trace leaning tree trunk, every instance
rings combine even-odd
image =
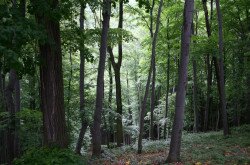
[[[43,142],[45,146],[56,146],[62,148],[67,148],[69,143],[68,135],[66,127],[65,115],[64,106],[64,96],[63,81],[62,62],[61,41],[59,20],[55,20],[55,18],[52,18],[38,9],[36,3],[38,3],[35,0],[31,1],[34,8],[36,19],[39,25],[43,26],[45,30],[46,34],[49,39],[50,40],[44,43],[39,43],[40,57],[42,64],[40,65],[41,101],[41,108],[43,115]],[[47,6],[51,8],[51,10],[57,9],[59,4],[58,0],[54,0],[50,1],[45,1]]]
[[[85,67],[85,61],[84,48],[84,44],[81,46],[83,46],[80,51],[80,83],[79,87],[80,95],[80,110],[81,126],[79,135],[75,150],[76,153],[80,155],[81,154],[81,150],[83,143],[83,139],[88,126],[88,123],[86,115],[84,108],[85,104],[85,98],[84,100],[85,95],[84,88],[84,81],[85,73],[84,75]],[[84,11],[86,7],[86,4],[81,4],[80,14],[80,18],[79,20],[80,24],[80,28],[84,33]]]
[[[101,38],[100,56],[99,60],[98,73],[97,79],[96,98],[95,108],[93,126],[91,129],[92,139],[92,144],[93,148],[92,155],[94,157],[99,157],[101,154],[101,117],[103,105],[104,87],[104,76],[105,64],[107,47],[107,43],[109,27],[110,18],[111,10],[111,1],[109,0],[103,0],[103,14],[102,12],[103,18],[103,24]]]
[[[227,117],[226,101],[225,90],[224,73],[223,50],[223,39],[222,22],[222,16],[220,8],[219,0],[216,0],[217,20],[218,19],[219,37],[219,79],[220,89],[219,87],[220,102],[222,114],[223,122],[223,126],[224,134],[225,136],[229,134],[229,131]]]
[[[184,113],[185,105],[185,100],[187,81],[187,74],[189,55],[189,51],[191,36],[191,27],[193,14],[194,6],[194,0],[185,0],[185,4],[183,16],[183,28],[182,32],[181,49],[181,55],[179,71],[178,82],[176,97],[175,113],[172,131],[169,154],[167,160],[169,162],[175,162],[180,161],[180,156],[181,140],[183,124]]]
[[[158,33],[160,24],[160,20],[161,12],[163,4],[163,0],[161,0],[160,3],[158,11],[156,27],[156,29],[153,37],[152,46],[151,63],[149,71],[148,76],[146,87],[146,88],[142,105],[140,115],[139,133],[138,142],[138,154],[141,154],[142,150],[142,138],[144,130],[144,119],[146,108],[147,99],[148,95],[149,87],[151,76],[152,71],[155,64],[156,46]]]

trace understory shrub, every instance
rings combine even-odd
[[[72,151],[67,149],[49,148],[47,148],[43,147],[43,148],[28,150],[21,158],[14,160],[14,165],[59,165],[83,165],[87,164],[86,160],[84,158],[77,155]]]

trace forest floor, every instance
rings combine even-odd
[[[250,165],[250,125],[246,125],[230,129],[232,134],[227,137],[223,137],[223,131],[216,132],[202,133],[183,133],[183,138],[182,142],[181,155],[182,162],[176,164],[180,165],[184,164],[205,165],[246,165]],[[88,164],[99,165],[149,165],[168,164],[165,161],[167,157],[169,148],[169,139],[167,140],[147,141],[143,141],[143,153],[139,155],[136,152],[136,144],[132,146],[126,146],[118,148],[110,149],[105,148],[103,154],[103,159],[93,160]]]

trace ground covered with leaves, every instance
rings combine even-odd
[[[220,165],[224,164],[229,165],[242,165],[250,165],[250,125],[244,125],[244,126],[233,128],[231,129],[231,133],[228,137],[224,137],[222,131],[218,132],[200,133],[183,133],[182,147],[181,152],[182,162],[177,164],[181,164],[210,165],[208,164],[215,165],[217,164]],[[104,149],[103,154],[102,153],[103,159],[91,160],[88,164],[120,165],[147,165],[168,164],[165,161],[167,157],[170,143],[168,138],[168,140],[148,141],[146,139],[143,143],[143,153],[139,155],[136,152],[136,144],[129,146],[125,146],[120,148],[110,149]]]

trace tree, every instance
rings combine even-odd
[[[170,149],[167,160],[169,162],[175,162],[180,161],[180,156],[181,140],[183,124],[184,115],[185,103],[185,98],[187,82],[187,68],[189,57],[189,51],[191,36],[191,28],[193,15],[194,5],[194,0],[185,0],[185,7],[184,5],[183,19],[182,35],[181,42],[181,53],[178,80],[175,108],[175,113],[173,125],[170,145]]]
[[[62,62],[61,42],[60,31],[59,19],[52,16],[48,14],[50,10],[58,9],[59,2],[56,0],[49,1],[47,0],[43,3],[33,0],[32,2],[32,6],[34,10],[37,22],[40,25],[44,28],[46,35],[49,40],[44,43],[39,42],[39,47],[41,63],[40,69],[41,95],[41,108],[43,115],[43,141],[44,145],[49,146],[56,146],[62,148],[67,148],[69,143],[68,135],[66,127],[65,115],[64,108],[64,96],[63,85]],[[45,6],[40,6],[43,4]]]
[[[217,17],[218,21],[218,25],[219,45],[219,87],[220,101],[221,109],[223,120],[223,132],[225,136],[229,134],[229,131],[227,117],[226,101],[225,90],[224,73],[223,50],[223,39],[222,22],[222,15],[221,13],[219,0],[216,0]]]
[[[103,0],[103,8],[102,13],[103,17],[101,38],[100,49],[100,55],[98,69],[97,83],[96,92],[96,98],[94,115],[94,119],[92,129],[91,127],[92,141],[93,148],[92,155],[93,157],[97,157],[100,156],[101,152],[101,126],[100,128],[101,122],[101,117],[103,105],[104,87],[104,75],[105,65],[107,46],[108,35],[111,9],[111,1],[109,0]]]
[[[84,109],[85,105],[85,99],[84,84],[85,84],[84,80],[85,74],[84,75],[85,67],[85,62],[84,47],[85,45],[83,44],[81,49],[80,52],[80,82],[79,86],[80,96],[80,110],[81,122],[81,126],[79,135],[77,143],[75,150],[76,153],[80,155],[81,154],[81,150],[84,136],[87,128],[88,127],[88,123],[86,114]],[[86,5],[87,4],[83,3],[80,8],[80,18],[79,20],[80,24],[80,28],[83,32],[84,30],[84,14],[86,6]]]
[[[144,118],[146,109],[146,105],[148,94],[150,81],[152,72],[155,65],[156,46],[158,32],[159,30],[160,20],[161,12],[163,4],[163,0],[161,0],[160,3],[158,10],[157,20],[155,34],[154,32],[152,43],[151,61],[150,68],[148,74],[148,78],[147,80],[145,92],[142,105],[141,107],[140,116],[139,134],[138,141],[138,153],[139,155],[142,151],[142,138],[144,130]]]
[[[118,60],[119,61],[115,62],[115,58],[113,54],[112,49],[109,45],[108,50],[108,51],[110,55],[110,60],[114,70],[115,75],[116,93],[116,100],[117,110],[118,115],[116,119],[116,123],[117,139],[117,146],[119,147],[122,145],[123,141],[123,134],[122,115],[122,101],[121,86],[120,69],[121,69],[122,61],[123,50],[122,45],[122,36],[118,44]],[[119,22],[118,27],[121,31],[123,28],[123,0],[119,0]]]

